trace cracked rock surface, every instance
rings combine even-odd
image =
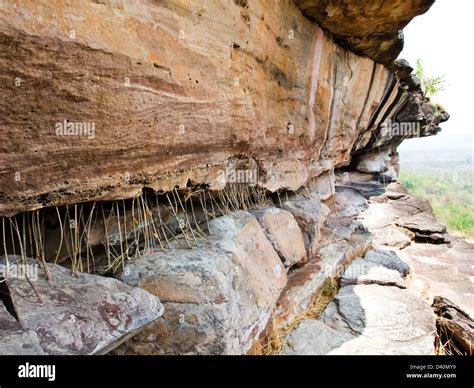
[[[451,298],[456,304],[456,311],[462,311],[463,317],[472,316],[473,302],[472,286],[474,246],[464,240],[448,235],[444,226],[439,224],[434,217],[430,204],[425,200],[411,196],[400,183],[395,182],[382,186],[382,195],[364,197],[367,187],[379,185],[379,179],[372,174],[346,173],[339,175],[338,183],[343,187],[337,191],[339,209],[344,210],[352,217],[359,220],[373,236],[373,248],[346,265],[340,279],[340,290],[318,319],[305,319],[290,333],[282,354],[415,354],[424,355],[435,354],[434,340],[436,331],[435,318],[431,305],[434,296],[440,295]],[[456,335],[465,343],[471,332],[460,330],[461,324],[449,322],[452,327],[456,327]],[[345,204],[354,204],[350,208]]]
[[[143,289],[129,286],[117,280],[83,273],[73,276],[70,270],[58,265],[48,263],[47,267],[51,280],[47,279],[45,274],[40,267],[37,272],[37,278],[9,277],[3,281],[0,293],[4,303],[0,303],[0,354],[21,354],[82,355],[107,353],[135,334],[143,330],[146,325],[163,315],[163,307],[159,299]],[[11,256],[9,260],[10,271],[21,265],[38,266],[37,262],[30,258],[25,264],[18,258]],[[3,261],[1,267],[5,270]]]
[[[341,289],[335,298],[326,308],[319,320],[304,320],[288,337],[282,354],[305,354],[320,355],[324,354],[381,355],[409,354],[424,355],[434,354],[434,342],[436,329],[434,316],[430,307],[420,296],[405,287],[410,268],[392,252],[380,250],[368,252],[365,258],[357,258],[348,266],[341,279]]]

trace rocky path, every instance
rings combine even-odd
[[[83,273],[74,273],[59,264],[47,263],[47,271],[39,271],[35,260],[21,261],[18,256],[9,255],[9,262],[0,262],[9,271],[24,267],[38,269],[26,277],[11,273],[0,281],[0,343],[0,354],[232,354],[246,354],[263,345],[264,353],[279,353],[288,354],[434,354],[438,328],[442,324],[464,344],[473,343],[474,324],[469,316],[472,310],[473,245],[450,236],[434,218],[428,202],[411,196],[397,183],[386,186],[371,175],[351,172],[315,179],[304,190],[266,198],[267,204],[246,210],[236,210],[209,220],[209,233],[197,239],[195,246],[186,246],[176,239],[169,248],[154,251],[124,262],[113,278]],[[436,298],[436,316],[431,305],[435,295],[450,299]],[[284,332],[285,341],[273,336]]]
[[[392,252],[383,250],[372,250],[363,258],[356,259],[348,266],[341,279],[341,289],[335,298],[327,307],[319,320],[304,320],[289,336],[283,354],[434,354],[435,320],[430,307],[417,295],[407,288],[408,279],[410,272],[409,267]]]
[[[448,235],[444,226],[436,222],[430,204],[424,199],[411,197],[400,183],[392,183],[385,188],[369,174],[345,173],[338,178],[337,198],[339,218],[352,218],[361,222],[373,236],[372,249],[366,254],[354,260],[340,272],[340,290],[318,319],[304,319],[288,336],[281,354],[435,354],[436,318],[431,306],[436,295],[446,296],[472,317],[473,310],[474,246],[461,239]]]
[[[471,316],[474,316],[474,245],[460,238],[452,236],[446,233],[446,228],[438,223],[433,214],[431,206],[427,200],[410,196],[404,187],[399,182],[388,185],[386,194],[369,200],[368,209],[362,213],[361,220],[374,236],[373,246],[395,251],[412,269],[413,274],[410,288],[420,293],[425,300],[431,304],[435,296],[441,295],[450,299],[457,304]],[[407,243],[404,237],[398,238],[404,234],[411,237]]]

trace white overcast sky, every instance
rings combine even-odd
[[[414,66],[417,58],[421,59],[427,75],[445,75],[445,90],[440,92],[436,98],[452,116],[449,121],[441,125],[443,131],[436,136],[429,138],[406,140],[400,147],[401,152],[415,149],[458,148],[469,148],[474,150],[474,84],[473,79],[474,73],[474,23],[473,19],[474,11],[474,0],[437,0],[428,12],[412,20],[404,30],[405,46],[399,58],[405,58]]]

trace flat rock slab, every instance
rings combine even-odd
[[[30,276],[31,285],[25,277],[10,277],[6,279],[3,288],[3,294],[8,293],[14,311],[8,311],[9,317],[3,309],[0,320],[2,328],[8,328],[0,331],[0,354],[32,354],[77,355],[102,354],[106,353],[162,315],[163,307],[158,298],[142,289],[128,286],[115,279],[86,274],[73,275],[70,270],[54,264],[46,264],[52,280],[48,281],[42,269],[38,269],[37,278]],[[14,260],[10,259],[10,271],[21,264],[18,259]],[[32,268],[37,267],[37,262],[29,258],[25,263]]]
[[[127,263],[123,272],[119,275],[121,280],[134,286],[139,286],[160,297],[166,309],[162,318],[117,349],[116,354],[247,354],[254,341],[265,328],[281,292],[287,281],[286,271],[279,257],[256,218],[248,212],[238,211],[231,215],[220,217],[210,221],[211,236],[198,247],[191,249],[179,249],[157,253]]]
[[[437,222],[434,216],[431,212],[421,213],[403,218],[397,223],[401,226],[411,230],[422,235],[438,233],[441,234],[446,232],[446,227],[442,225]]]
[[[474,250],[474,244],[469,243],[459,238],[452,237],[452,244],[414,244],[400,251],[399,256],[413,268],[414,275],[412,287],[421,293],[426,299],[428,303],[432,303],[434,297],[440,295],[450,299],[470,315],[474,317],[474,268],[473,264]]]
[[[359,258],[354,260],[346,270],[341,280],[341,285],[370,284],[376,284],[396,286],[402,288],[406,287],[405,278],[397,271],[389,268],[383,265],[364,259]]]
[[[334,301],[330,303],[322,316],[321,321],[303,321],[289,336],[282,354],[310,354],[317,355],[328,354],[351,355],[429,355],[435,353],[434,342],[436,328],[433,313],[428,305],[408,290],[392,287],[375,285],[359,285],[342,287]]]
[[[374,236],[373,242],[375,247],[380,247],[384,246],[394,248],[402,249],[410,245],[415,238],[416,234],[407,229],[400,227],[390,225],[378,229]]]
[[[322,355],[331,354],[331,352],[340,347],[347,341],[353,340],[353,336],[349,333],[333,329],[320,320],[312,320],[308,319],[301,322],[299,326],[288,336],[286,345],[282,351],[282,355]]]
[[[406,278],[410,273],[411,270],[409,265],[400,258],[397,252],[388,250],[379,249],[375,249],[368,252],[366,256],[365,255],[365,260],[389,269],[398,272],[402,278]]]
[[[438,223],[433,213],[432,207],[428,201],[422,198],[409,196],[398,184],[392,184],[387,187],[389,191],[384,194],[377,197],[372,197],[368,203],[368,207],[360,216],[364,224],[375,234],[374,243],[378,246],[388,246],[401,249],[410,245],[412,241],[419,240],[424,242],[443,243],[448,243],[452,240],[446,233],[446,227]]]

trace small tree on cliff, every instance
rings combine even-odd
[[[424,68],[421,63],[421,59],[416,59],[416,67],[415,72],[418,78],[420,79],[423,90],[428,97],[432,97],[436,95],[440,91],[444,90],[444,84],[445,80],[444,76],[431,77],[426,74]]]

